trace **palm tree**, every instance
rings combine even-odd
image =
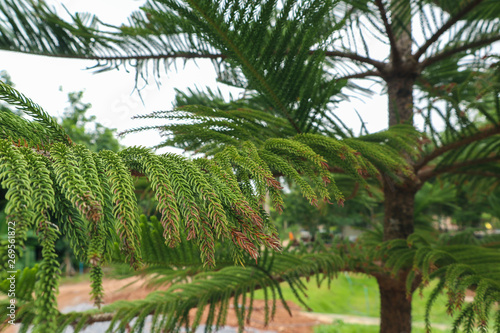
[[[425,182],[441,177],[457,182],[466,180],[481,186],[500,176],[498,150],[500,127],[498,52],[493,48],[500,39],[500,2],[492,0],[448,1],[444,0],[258,1],[149,1],[126,25],[103,29],[98,19],[89,15],[75,15],[71,23],[63,21],[43,3],[3,3],[3,20],[1,49],[54,56],[97,60],[97,70],[107,70],[126,65],[134,65],[140,79],[152,67],[155,76],[163,64],[168,68],[177,60],[212,59],[220,81],[246,90],[245,99],[225,104],[195,93],[175,110],[154,113],[141,118],[162,118],[170,121],[164,126],[154,126],[168,138],[162,145],[173,145],[213,157],[216,167],[198,159],[195,164],[205,171],[227,176],[218,166],[239,168],[236,174],[242,194],[247,198],[258,197],[249,205],[257,208],[267,189],[279,210],[280,201],[274,176],[286,176],[296,181],[310,202],[333,198],[342,205],[344,197],[334,184],[334,174],[342,172],[350,175],[359,188],[378,179],[384,194],[385,216],[377,250],[366,240],[360,253],[340,253],[345,263],[334,269],[361,271],[377,278],[381,299],[381,332],[411,332],[411,293],[431,278],[440,278],[435,295],[446,286],[450,291],[450,305],[461,306],[463,290],[470,286],[477,288],[476,304],[464,307],[454,327],[464,322],[470,330],[475,317],[483,328],[487,324],[488,310],[496,299],[500,286],[493,280],[497,273],[486,270],[499,253],[485,245],[457,248],[416,232],[414,225],[414,197]],[[335,115],[335,102],[349,89],[359,91],[358,79],[373,79],[385,86],[388,97],[388,131],[357,136]],[[212,289],[199,306],[261,287],[273,288],[275,282],[257,282],[248,277],[241,286],[221,296]],[[289,283],[299,283],[290,276],[329,272],[334,268],[319,264],[288,274],[271,265],[267,269],[274,281],[282,281],[275,273],[280,272]],[[153,172],[129,159],[149,154],[130,149],[122,155],[130,168],[144,174]],[[165,223],[165,236],[170,244],[177,244],[181,238],[172,224]],[[211,264],[214,260],[213,250],[208,251],[206,241],[200,243],[203,258]],[[248,242],[238,242],[252,256],[257,255]],[[423,124],[421,138],[414,130],[417,119]],[[388,50],[381,58],[373,57],[376,48]],[[213,274],[223,281],[229,279],[227,273]],[[175,312],[174,319],[185,319],[185,312]],[[123,316],[140,313],[134,310],[119,312]],[[224,188],[221,182],[212,182],[213,188]],[[265,243],[273,248],[273,241],[262,237]],[[437,127],[436,118],[443,122],[443,129]],[[254,233],[247,225],[248,239]],[[189,216],[189,211],[182,211],[181,216]],[[224,236],[218,229],[214,236]],[[316,195],[311,188],[319,188]]]

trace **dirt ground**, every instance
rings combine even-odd
[[[280,332],[295,333],[313,333],[313,326],[325,323],[325,320],[314,318],[300,313],[300,308],[292,302],[287,302],[292,311],[292,318],[280,302],[275,303],[277,307],[273,322],[264,327],[264,301],[256,300],[254,306],[250,322],[247,326],[258,329]],[[103,284],[105,295],[104,302],[108,304],[118,300],[131,300],[143,298],[153,290],[145,286],[145,280],[139,280],[135,277],[120,280],[104,279]],[[90,298],[90,285],[88,281],[75,283],[65,283],[60,286],[60,292],[58,296],[58,306],[60,310],[83,303],[91,303]],[[237,320],[233,309],[231,308],[226,322],[226,326],[238,327]],[[10,333],[17,333],[16,327],[11,327],[3,332]]]

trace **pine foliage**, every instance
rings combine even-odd
[[[321,125],[321,120],[331,96],[338,94],[345,82],[335,80],[335,76],[322,72],[325,58],[323,38],[337,29],[337,24],[330,24],[325,18],[337,2],[313,0],[299,3],[289,0],[283,2],[277,11],[277,0],[249,1],[227,1],[223,2],[166,0],[148,2],[138,11],[132,14],[127,25],[119,27],[103,26],[97,18],[83,14],[75,14],[69,23],[58,18],[53,9],[42,3],[35,5],[24,2],[19,6],[8,1],[2,4],[2,14],[6,23],[2,49],[21,51],[47,55],[60,55],[97,60],[96,68],[101,71],[129,65],[137,70],[137,76],[148,78],[148,68],[153,68],[153,75],[159,75],[162,66],[170,67],[176,58],[211,58],[216,66],[221,81],[253,91],[258,91],[267,105],[287,120],[296,132],[309,131]],[[42,36],[54,34],[61,40],[47,39],[41,46],[32,35],[38,29]],[[250,42],[253,48],[247,48]]]
[[[500,315],[494,304],[500,300],[497,269],[491,265],[498,262],[498,239],[490,237],[481,242],[466,233],[438,238],[423,232],[383,243],[380,228],[366,234],[358,244],[339,243],[333,250],[319,246],[312,251],[278,254],[264,249],[281,250],[276,231],[261,207],[267,192],[277,211],[282,207],[280,176],[296,183],[309,203],[346,200],[335,183],[334,172],[342,172],[367,189],[368,177],[384,181],[387,186],[404,180],[417,188],[430,179],[443,175],[455,182],[473,181],[481,189],[493,187],[492,177],[498,178],[498,143],[500,111],[498,59],[483,50],[499,39],[498,0],[453,1],[401,0],[300,1],[230,1],[166,0],[149,1],[121,27],[104,26],[96,17],[77,13],[67,23],[43,2],[9,0],[0,2],[0,49],[97,60],[97,71],[132,65],[139,77],[146,78],[151,67],[155,76],[178,59],[212,59],[221,82],[245,89],[245,99],[227,103],[198,94],[180,96],[175,110],[155,112],[138,118],[166,120],[162,126],[136,128],[130,132],[157,129],[167,139],[157,147],[172,145],[207,157],[190,159],[170,154],[157,156],[147,149],[133,146],[117,154],[106,150],[97,154],[72,143],[62,129],[40,107],[6,84],[0,84],[0,98],[34,118],[28,121],[6,110],[0,110],[0,179],[7,190],[7,219],[15,222],[19,250],[29,228],[39,232],[45,258],[35,271],[27,270],[15,274],[29,288],[36,288],[34,300],[28,291],[20,294],[25,305],[17,313],[27,328],[33,322],[40,333],[72,325],[76,331],[93,322],[108,319],[121,331],[135,317],[134,331],[142,331],[145,318],[152,313],[154,327],[175,331],[184,326],[198,327],[204,307],[208,307],[207,330],[223,324],[232,298],[241,329],[253,310],[244,308],[256,289],[264,287],[266,298],[281,299],[279,282],[287,281],[300,299],[303,287],[300,277],[324,274],[330,282],[337,270],[362,272],[379,277],[406,275],[408,298],[417,286],[425,286],[432,278],[439,281],[428,302],[426,324],[430,331],[429,315],[434,300],[443,289],[448,289],[449,313],[457,313],[453,331],[485,331],[489,326],[500,332]],[[60,315],[54,303],[59,271],[54,258],[54,242],[62,233],[68,237],[79,259],[91,265],[92,297],[98,308],[102,302],[102,265],[112,260],[128,263],[138,271],[155,275],[156,283],[173,283],[167,292],[155,292],[142,301],[115,303],[87,313]],[[410,125],[393,125],[389,130],[355,137],[330,108],[343,87],[359,88],[343,79],[377,77],[388,82],[395,75],[414,77],[425,105],[416,111],[425,124],[423,136]],[[132,176],[145,176],[151,183],[160,219],[139,218]],[[411,39],[406,55],[395,40],[409,32],[411,19],[418,20],[421,37]],[[371,58],[368,39],[377,40],[392,50],[388,59]],[[4,243],[0,248],[0,256],[6,265],[13,254]],[[464,304],[466,288],[476,290],[475,302]],[[436,115],[446,125],[443,132],[434,126]],[[189,311],[197,306],[196,316],[189,318]]]
[[[490,246],[497,243],[500,239],[499,235],[492,235],[480,241],[471,236],[470,230],[451,236],[442,237],[438,239],[432,238],[424,234],[415,233],[406,240],[399,239],[387,242],[382,245],[372,258],[378,260],[385,257],[385,268],[395,275],[398,271],[410,269],[406,282],[409,298],[411,295],[412,285],[417,281],[421,291],[433,278],[438,280],[427,302],[425,315],[426,329],[431,332],[430,313],[437,296],[446,289],[448,300],[447,311],[449,315],[454,316],[453,332],[474,332],[476,328],[481,332],[488,332],[488,327],[494,327],[492,331],[497,331],[500,324],[498,314],[500,310],[493,305],[500,299],[500,271],[496,265],[491,264],[500,261],[500,254],[497,248]],[[470,303],[464,302],[467,289],[475,290],[474,300]]]
[[[344,200],[329,170],[330,162],[362,181],[367,174],[367,165],[386,162],[376,160],[376,153],[367,159],[341,141],[312,134],[303,134],[290,138],[269,138],[257,146],[257,142],[245,141],[237,146],[227,145],[210,159],[199,158],[191,160],[173,154],[155,155],[148,149],[137,147],[128,148],[117,154],[109,151],[92,152],[83,146],[72,144],[59,126],[38,106],[9,86],[3,83],[3,100],[19,105],[33,117],[33,121],[26,121],[9,111],[5,111],[4,116],[15,131],[5,132],[0,141],[0,153],[2,187],[7,189],[7,221],[15,221],[18,255],[28,229],[35,229],[39,234],[44,258],[37,271],[35,299],[36,313],[25,313],[26,326],[32,322],[38,332],[53,331],[62,325],[55,298],[58,284],[59,268],[55,259],[54,244],[61,234],[68,235],[78,259],[91,265],[92,298],[97,306],[102,305],[102,265],[111,257],[115,240],[124,258],[133,268],[138,269],[144,265],[140,235],[146,236],[147,232],[141,230],[132,177],[136,175],[146,176],[152,184],[160,217],[162,243],[175,248],[184,239],[195,243],[202,265],[216,267],[216,244],[221,240],[229,250],[232,261],[248,265],[248,258],[255,260],[262,254],[261,247],[281,251],[276,230],[261,207],[268,191],[275,209],[281,210],[281,187],[274,175],[278,173],[296,180],[301,186],[304,195],[313,205],[320,200],[328,201],[332,198],[341,205]],[[294,262],[295,258],[284,255],[278,262],[290,261],[288,266],[268,266],[279,271],[258,272],[266,266],[267,259],[256,261],[254,270],[232,267],[227,267],[216,273],[204,273],[203,283],[194,287],[182,287],[192,300],[180,305],[184,295],[166,297],[163,310],[179,311],[171,318],[170,327],[177,327],[186,320],[187,311],[198,304],[214,304],[221,294],[206,287],[224,283],[224,295],[243,296],[248,285],[255,287],[258,283],[253,280],[257,273],[263,279],[261,287],[272,286],[279,289],[273,277],[280,276],[300,290],[299,277],[310,271],[334,272],[329,258],[305,256],[304,262]],[[32,141],[14,141],[35,127],[34,123],[42,124],[51,131],[33,133],[40,139]],[[405,160],[395,160],[387,169],[396,174],[405,167]],[[154,302],[141,305],[140,322],[152,308]],[[4,243],[1,248],[6,270],[9,256],[8,244]],[[140,315],[124,306],[119,312],[128,318]],[[329,148],[331,157],[328,161],[317,152],[319,147]],[[388,141],[383,150],[401,149]],[[236,281],[232,284],[223,281],[234,274]],[[290,276],[286,273],[293,261],[296,265]],[[119,316],[114,321],[128,322]],[[224,310],[216,321],[221,323]],[[207,291],[200,299],[200,289]],[[312,187],[304,178],[312,182]],[[65,322],[71,324],[74,319]]]
[[[229,307],[237,309],[236,313],[241,330],[251,315],[255,290],[264,289],[265,302],[266,323],[273,319],[276,308],[276,302],[280,300],[288,311],[290,310],[282,295],[280,283],[285,281],[303,304],[306,296],[302,278],[314,275],[319,285],[324,279],[331,280],[344,263],[340,256],[320,245],[314,249],[298,249],[282,254],[259,249],[259,262],[247,253],[241,258],[245,266],[234,266],[231,248],[222,243],[216,243],[216,265],[207,271],[199,254],[203,251],[194,240],[187,241],[184,234],[180,243],[174,248],[167,246],[164,241],[162,223],[154,217],[149,220],[144,216],[140,216],[141,251],[145,265],[138,273],[151,275],[149,283],[155,285],[169,285],[168,290],[152,292],[144,300],[130,301],[119,301],[97,310],[92,310],[82,313],[71,313],[58,315],[56,332],[61,331],[70,324],[76,331],[96,321],[111,320],[110,330],[130,329],[134,332],[141,332],[147,317],[151,318],[153,331],[161,329],[169,331],[177,331],[184,326],[195,330],[202,317],[206,320],[207,330],[224,325]],[[32,298],[23,299],[23,307],[28,309],[21,313],[24,328],[33,323],[36,318],[29,306]],[[114,261],[121,263],[127,258],[120,250],[116,242],[112,256]],[[33,291],[34,285],[27,284],[28,288]],[[136,318],[134,324],[129,325],[132,318]],[[197,309],[195,313],[189,314],[191,309]],[[17,273],[26,275],[27,271]]]
[[[430,161],[435,163],[434,173],[452,180],[457,183],[472,182],[487,186],[492,178],[497,178],[500,174],[498,167],[498,153],[499,149],[498,133],[500,133],[500,98],[498,92],[500,88],[500,75],[498,69],[498,63],[488,64],[486,58],[462,71],[460,76],[448,84],[437,84],[439,80],[431,76],[424,87],[428,100],[433,101],[419,111],[425,120],[425,129],[432,144],[423,146],[423,157],[416,166],[417,171]],[[431,118],[437,116],[447,123],[446,131],[439,131],[432,125]],[[453,61],[444,65],[452,66],[451,70],[457,70],[459,66]],[[446,103],[443,111],[437,107],[437,101]],[[488,70],[479,69],[489,66]]]

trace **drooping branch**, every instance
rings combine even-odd
[[[471,49],[484,46],[489,45],[497,41],[500,41],[500,35],[499,35],[483,39],[473,42],[464,44],[462,46],[447,50],[428,58],[421,62],[420,67],[420,71],[427,67],[431,65],[444,59],[446,59],[455,54]]]
[[[457,171],[462,168],[467,167],[484,164],[487,163],[500,161],[500,156],[489,157],[480,159],[470,160],[452,164],[447,166],[444,166],[440,168],[431,168],[433,167],[423,169],[417,174],[418,178],[423,182],[428,180],[440,174],[447,173],[466,173]],[[480,172],[474,171],[475,174],[485,176],[487,173]],[[499,175],[492,173],[488,176],[497,176]]]
[[[500,133],[500,126],[488,125],[490,126],[486,126],[473,135],[466,137],[460,140],[455,141],[449,144],[441,146],[428,155],[423,157],[420,161],[415,164],[414,168],[415,172],[417,172],[434,159],[449,151],[472,143],[478,141],[482,140],[489,137]]]
[[[354,198],[357,194],[359,190],[359,182],[356,182],[353,189],[351,193],[345,200],[350,200]]]
[[[381,18],[383,22],[386,33],[390,43],[391,49],[392,60],[395,64],[399,64],[401,59],[400,58],[399,49],[398,49],[394,34],[391,26],[388,20],[387,13],[385,8],[381,0],[376,0],[375,3],[377,6],[380,13]]]
[[[414,59],[418,62],[419,58],[425,53],[430,46],[434,43],[449,29],[467,14],[473,9],[480,4],[484,0],[472,0],[468,5],[461,9],[458,13],[453,16],[439,29],[435,32],[433,36],[426,41],[417,51],[414,55]]]
[[[369,275],[376,277],[388,276],[387,272],[384,272],[381,262],[374,262],[368,267],[357,268],[346,265],[343,267],[339,267],[338,272],[351,272]],[[87,316],[85,322],[85,327],[95,323],[112,321],[116,314],[115,312],[107,312],[105,313],[98,313]],[[280,284],[288,280],[281,276],[272,276],[273,284]],[[316,274],[321,274],[321,271],[319,272],[312,270],[308,272],[299,275],[306,278]],[[256,284],[252,287],[256,290],[264,289],[268,286],[260,284]],[[69,325],[74,326],[81,324],[79,319],[76,319]],[[419,275],[414,283],[416,289],[420,283]],[[150,316],[155,314],[155,310],[149,312]],[[230,292],[230,297],[234,297],[235,292]],[[210,305],[212,301],[207,301],[206,306]],[[287,309],[291,317],[292,313]],[[273,320],[273,316],[269,319]],[[192,307],[197,309],[197,306]]]

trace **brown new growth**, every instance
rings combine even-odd
[[[256,260],[257,259],[259,255],[257,250],[254,244],[248,239],[246,235],[234,228],[233,229],[232,227],[231,232],[233,243],[237,245],[248,253],[252,258]]]
[[[266,180],[266,184],[269,186],[279,190],[283,189],[279,181],[278,181],[273,177],[266,177],[265,180]]]
[[[100,203],[94,199],[90,192],[86,192],[75,204],[77,208],[85,217],[87,219],[92,222],[97,222],[101,220],[102,214],[102,207]]]

